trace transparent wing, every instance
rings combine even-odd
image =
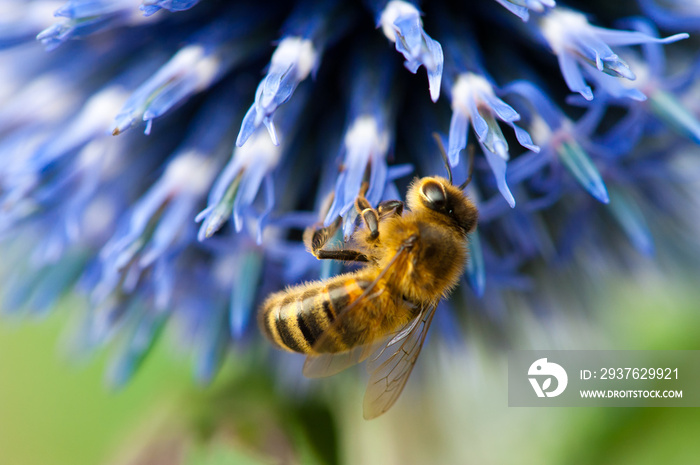
[[[370,378],[365,395],[363,408],[365,419],[372,419],[384,413],[395,403],[402,391],[410,375],[421,350],[429,327],[432,321],[437,304],[423,306],[419,315],[388,341],[368,362],[367,369],[370,374]]]
[[[358,298],[348,305],[344,310],[340,311],[332,324],[315,342],[313,348],[316,353],[307,356],[303,370],[304,375],[311,378],[330,376],[364,360],[383,346],[386,338],[371,340],[363,340],[360,333],[357,345],[344,352],[333,352],[337,334],[342,334],[354,326],[354,322],[366,318],[361,314],[366,311],[367,303],[382,296],[386,290],[377,285],[391,269],[398,267],[408,258],[408,252],[416,239],[409,238],[399,249],[389,262]]]
[[[347,351],[336,353],[324,353],[316,355],[307,355],[303,369],[304,376],[311,378],[327,377],[338,373],[354,365],[363,361],[375,352],[381,348],[385,340],[383,339],[370,344],[362,344]]]

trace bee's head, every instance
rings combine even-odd
[[[441,138],[436,132],[432,134],[440,150],[449,179],[436,176],[417,179],[411,186],[407,195],[408,205],[411,210],[427,209],[445,216],[448,221],[466,235],[474,230],[477,224],[478,216],[478,211],[474,203],[465,196],[464,190],[471,180],[473,170],[474,152],[473,144],[469,148],[469,173],[467,179],[459,186],[453,186],[451,168]]]
[[[408,193],[408,206],[413,211],[418,211],[423,208],[444,216],[447,221],[461,231],[465,235],[476,228],[478,217],[478,211],[476,207],[460,188],[454,185],[447,179],[437,176],[418,179],[413,183]]]

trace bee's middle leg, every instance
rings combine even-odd
[[[381,202],[378,206],[377,210],[380,216],[401,216],[403,211],[404,205],[402,201],[396,200],[389,200]]]

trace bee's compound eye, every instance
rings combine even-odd
[[[430,180],[425,182],[421,187],[421,193],[425,198],[431,209],[442,208],[446,205],[446,194],[442,185],[435,181]]]

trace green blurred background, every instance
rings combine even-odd
[[[617,464],[700,463],[700,410],[695,408],[508,408],[505,386],[505,355],[474,339],[461,350],[444,348],[439,338],[430,339],[419,362],[427,365],[414,377],[396,406],[386,415],[370,423],[361,419],[361,398],[364,386],[352,372],[314,383],[321,388],[305,398],[288,393],[295,387],[281,385],[259,361],[264,359],[254,349],[229,356],[224,370],[208,388],[194,385],[190,363],[168,335],[160,339],[131,383],[117,393],[106,388],[103,381],[108,354],[102,353],[78,363],[63,358],[60,341],[70,314],[69,303],[41,321],[0,319],[0,465],[188,464],[323,463],[422,463]],[[699,349],[700,291],[691,276],[613,281],[598,298],[592,313],[556,322],[521,321],[535,340],[539,331],[554,330],[583,348],[668,349]]]

